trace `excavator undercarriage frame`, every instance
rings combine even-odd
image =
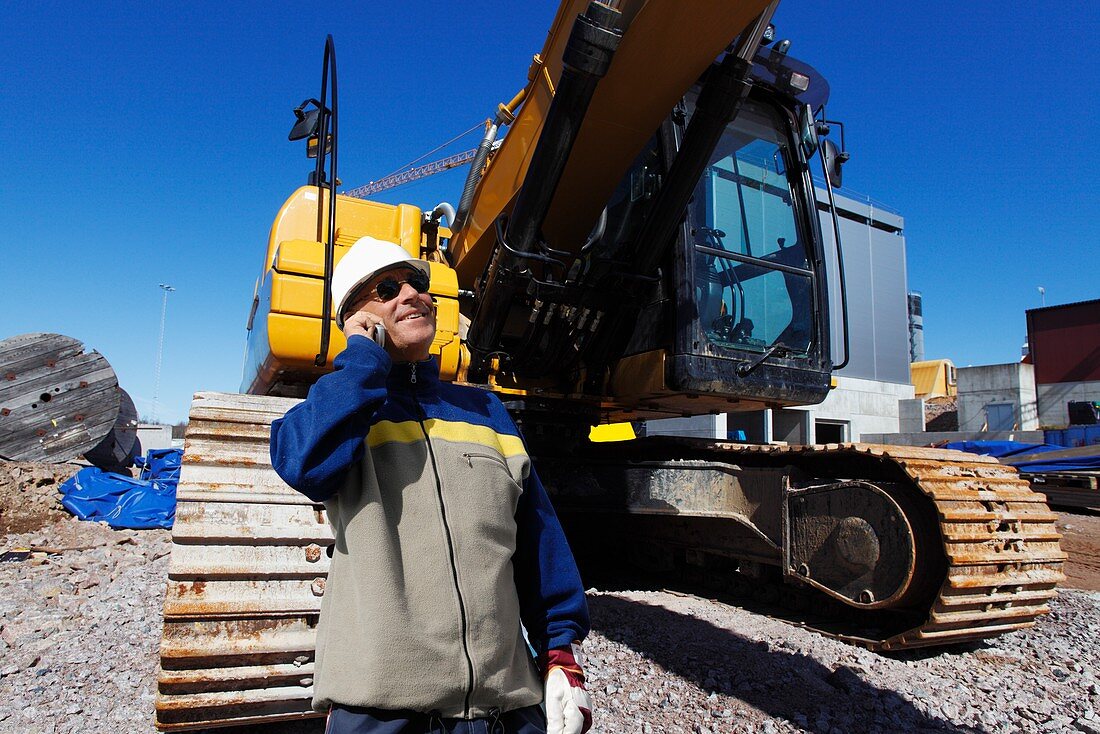
[[[837,636],[883,651],[976,640],[1030,625],[1046,608],[1064,574],[1054,513],[1015,471],[989,458],[944,450],[858,444],[799,447],[750,446],[716,441],[660,438],[628,442],[587,459],[543,456],[537,463],[581,560],[630,564],[629,551],[644,548],[649,562],[673,571],[678,563],[706,567],[708,555],[734,561],[723,565],[746,576],[767,577],[815,595],[835,611],[830,627],[863,630]]]

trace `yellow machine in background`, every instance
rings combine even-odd
[[[521,428],[587,580],[635,563],[720,587],[762,583],[776,596],[815,610],[814,629],[877,649],[890,650],[978,639],[1029,626],[1042,613],[1063,573],[1054,515],[1013,471],[990,458],[939,450],[847,444],[812,447],[754,447],[713,440],[634,438],[633,421],[808,404],[822,401],[847,357],[844,274],[834,205],[831,240],[822,234],[813,164],[829,197],[848,156],[828,138],[827,83],[813,68],[789,56],[769,23],[779,1],[564,0],[520,92],[489,121],[457,208],[381,204],[335,193],[338,111],[325,92],[336,62],[329,39],[321,98],[298,107],[291,139],[304,139],[317,162],[309,184],[290,195],[272,225],[250,312],[243,394],[199,393],[192,407],[177,498],[156,709],[159,729],[186,729],[310,717],[314,633],[333,540],[322,508],[283,484],[269,465],[269,424],[305,394],[344,346],[329,299],[332,268],[350,245],[364,235],[393,241],[431,264],[431,292],[438,304],[438,331],[432,347],[444,378],[498,391]],[[830,298],[839,304],[841,344],[830,341]],[[830,263],[841,277],[829,288]]]
[[[956,369],[951,360],[944,359],[914,362],[910,364],[911,381],[915,388],[915,397],[920,398],[953,397],[957,395],[957,388]]]
[[[602,360],[599,369],[608,373],[597,390],[581,388],[584,366],[560,366],[555,375],[524,375],[522,367],[503,359],[494,370],[486,362],[499,351],[501,334],[489,334],[486,346],[460,349],[457,289],[488,299],[478,286],[497,247],[497,223],[512,216],[524,183],[543,196],[538,234],[562,253],[579,253],[591,231],[607,218],[607,203],[626,176],[638,175],[636,159],[694,84],[735,39],[741,41],[741,55],[752,58],[778,2],[703,2],[687,5],[669,0],[617,2],[612,7],[583,0],[571,0],[560,5],[544,46],[527,71],[527,84],[511,102],[500,106],[491,134],[507,123],[511,130],[491,155],[476,160],[467,203],[460,204],[453,234],[412,206],[392,206],[336,195],[333,264],[357,238],[367,235],[396,241],[415,255],[433,261],[432,293],[440,300],[440,334],[433,348],[446,379],[465,379],[468,366],[479,368],[476,382],[514,393],[537,389],[541,396],[588,402],[591,423],[766,407],[759,389],[679,388],[664,376],[672,345],[654,343],[650,349]],[[328,188],[300,188],[282,207],[273,225],[250,317],[243,393],[301,397],[344,345],[341,335],[331,324],[325,359],[316,359],[326,313],[323,295],[325,248],[316,233],[329,230]],[[583,113],[568,111],[578,121],[566,144],[551,151],[552,160],[532,176],[530,169],[562,79],[574,26],[586,13],[612,21],[587,22],[586,33],[605,35],[607,65],[596,82],[590,77]],[[805,373],[787,392],[765,391],[768,405],[818,403],[828,391],[823,315],[817,319],[818,345],[802,366]],[[474,337],[479,335],[478,311],[504,314],[508,309],[467,302],[464,316],[474,320]],[[807,232],[798,250],[821,248],[820,235]],[[651,190],[659,174],[642,168]],[[818,277],[816,300],[826,299],[822,281]],[[541,185],[556,162],[555,182]],[[601,318],[597,308],[586,324],[590,329]],[[535,318],[515,309],[505,318]],[[814,309],[808,298],[791,309]],[[309,139],[312,152],[317,151],[316,134]]]

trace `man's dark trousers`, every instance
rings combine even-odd
[[[427,714],[366,708],[334,706],[330,712],[325,732],[329,734],[546,734],[545,716],[539,706],[531,706],[476,720],[444,719]]]

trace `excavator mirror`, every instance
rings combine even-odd
[[[822,143],[821,153],[826,173],[829,179],[830,184],[835,188],[841,187],[842,183],[842,166],[849,158],[848,152],[840,151],[837,147],[831,140],[825,139]]]
[[[307,138],[317,134],[318,121],[320,110],[315,108],[304,112],[301,106],[294,110],[296,117],[296,121],[288,136],[288,141],[295,141]]]
[[[802,107],[799,113],[799,118],[800,144],[805,158],[808,162],[818,149],[819,144],[816,126],[813,111],[810,105],[808,104]]]

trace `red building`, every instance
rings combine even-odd
[[[1059,427],[1067,425],[1069,421],[1066,404],[1071,401],[1100,401],[1100,299],[1034,309],[1026,311],[1029,354],[1034,366],[1040,426]]]

